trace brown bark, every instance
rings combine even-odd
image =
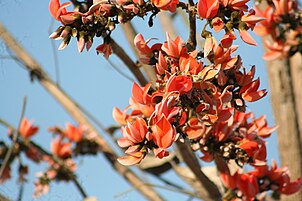
[[[85,116],[74,101],[61,89],[53,82],[42,68],[19,44],[6,30],[0,22],[0,36],[6,45],[15,53],[17,58],[21,61],[34,78],[36,78],[47,91],[54,97],[79,124],[86,125],[89,131],[99,134],[98,130],[97,130]],[[97,135],[94,139],[99,146],[100,150],[105,156],[105,157],[115,170],[120,174],[130,183],[143,195],[149,200],[156,201],[162,201],[163,199],[154,189],[149,186],[145,185],[143,181],[132,171],[127,167],[120,164],[116,160],[118,156],[101,135]]]
[[[301,149],[299,124],[298,119],[298,113],[296,109],[294,89],[293,85],[295,84],[291,75],[291,68],[288,59],[284,59],[282,60],[278,60],[267,62],[267,69],[269,80],[272,104],[274,114],[276,123],[279,127],[277,133],[278,131],[278,139],[280,154],[281,161],[282,165],[288,165],[291,175],[292,179],[295,179],[301,176],[302,168],[301,170],[302,164]],[[290,196],[282,196],[282,200],[302,200],[302,193],[300,189],[300,192]],[[296,86],[294,88],[300,88],[302,87]]]

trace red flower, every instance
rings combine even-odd
[[[168,81],[167,84],[166,88],[167,92],[177,91],[181,94],[183,94],[190,91],[192,89],[192,85],[193,85],[192,81],[190,77],[183,75],[176,76],[175,74],[171,76]]]
[[[61,21],[61,23],[65,25],[73,23],[76,18],[75,19],[74,14],[81,14],[78,12],[67,12],[66,7],[72,4],[71,2],[66,2],[62,4],[61,5],[59,0],[51,0],[49,4],[49,9],[51,14],[56,20]]]
[[[55,155],[63,158],[67,158],[71,156],[72,151],[71,150],[71,143],[66,143],[62,142],[62,140],[63,139],[59,138],[54,140],[51,142],[51,152]]]
[[[172,40],[168,34],[166,34],[167,36],[167,41],[162,45],[161,49],[168,55],[174,58],[178,58],[184,54],[187,50],[184,45],[184,41],[178,36],[175,40]]]
[[[197,11],[200,17],[203,18],[208,18],[206,19],[212,18],[217,14],[219,7],[219,0],[199,0],[197,6]]]
[[[152,138],[155,144],[160,148],[166,149],[167,148],[173,143],[175,136],[175,130],[170,123],[163,114],[162,116],[157,123],[151,127],[152,131]]]
[[[78,142],[82,140],[83,136],[83,127],[79,126],[80,127],[76,127],[69,123],[66,124],[66,128],[64,134],[64,135],[72,141],[74,142]]]
[[[239,175],[237,181],[237,185],[238,189],[242,192],[245,197],[247,197],[247,199],[254,198],[257,194],[259,192],[259,188],[257,180],[257,178],[253,175],[246,173],[244,173]]]
[[[96,49],[97,53],[102,53],[107,60],[112,53],[112,46],[110,44],[104,43],[103,44],[98,46]]]
[[[243,99],[247,101],[252,102],[256,101],[264,97],[267,93],[266,89],[257,91],[260,85],[260,81],[259,78],[256,80],[255,80],[244,86],[240,89],[240,94],[241,94]]]
[[[23,118],[21,122],[20,129],[19,128],[20,135],[24,138],[29,138],[38,132],[39,128],[39,127],[33,125],[33,123],[28,121],[27,118]]]
[[[128,123],[126,127],[122,127],[123,138],[118,139],[118,145],[121,147],[127,147],[135,145],[140,143],[143,142],[148,132],[147,125],[144,119],[140,118],[137,118],[132,124],[128,122]]]

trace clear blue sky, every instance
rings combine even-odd
[[[96,39],[90,51],[79,54],[76,47],[76,41],[72,40],[70,44],[65,50],[56,52],[59,61],[60,77],[62,88],[106,126],[114,124],[111,114],[113,106],[123,108],[127,105],[132,83],[117,73],[103,57],[95,55],[95,47],[102,43],[102,39]],[[26,117],[33,119],[40,127],[40,131],[33,139],[49,150],[49,143],[52,137],[47,128],[54,125],[64,126],[67,121],[74,122],[64,110],[37,82],[31,83],[27,71],[20,67],[14,60],[0,59],[0,117],[17,126],[21,110],[23,97],[27,95],[28,101],[26,109]],[[50,75],[56,80],[54,57],[48,30],[51,24],[51,18],[48,11],[48,1],[34,0],[29,1],[13,0],[0,0],[0,20],[17,39],[37,60]],[[101,154],[96,157],[88,157],[77,160],[79,179],[89,195],[98,197],[99,200],[109,201],[114,200],[143,200],[138,193],[131,192],[118,197],[115,196],[126,191],[131,188],[121,177],[112,170]],[[261,88],[268,88],[265,65],[261,58],[262,52],[262,47],[252,47],[240,42],[237,44],[242,44],[239,49],[245,66],[256,65],[257,73],[261,78]],[[39,200],[66,201],[80,200],[81,196],[72,184],[63,182],[51,185],[51,189],[49,194],[40,198]],[[273,118],[269,101],[269,95],[259,102],[251,104],[248,109],[254,111],[257,115],[266,114],[269,121],[269,125],[273,125]],[[15,200],[18,193],[16,167],[14,163],[11,181],[0,186],[0,193],[6,195]],[[34,173],[45,169],[45,164],[35,165],[31,162],[25,161],[30,165],[29,181],[25,188],[24,200],[32,200]],[[152,29],[147,29],[147,23],[139,19],[135,27],[146,37],[156,37],[163,41],[164,35],[156,24]],[[269,159],[277,157],[276,139],[273,135],[268,145]],[[117,29],[113,36],[123,47],[129,47],[123,35]],[[121,70],[132,77],[120,60],[113,56],[109,59]],[[161,190],[161,192],[174,200],[184,200],[185,196]],[[6,56],[10,54],[1,40],[0,43],[0,56]],[[0,137],[6,139],[7,129],[0,125]],[[177,181],[172,174],[166,174],[167,178]],[[59,22],[55,22],[52,30],[59,26]],[[188,33],[184,32],[180,35],[186,39]],[[55,40],[55,46],[59,47],[59,42]],[[147,175],[147,179],[151,179],[151,183],[155,181]],[[178,30],[183,30],[182,26],[178,26]],[[133,55],[132,51],[128,49],[129,54]],[[258,44],[261,41],[257,37]]]

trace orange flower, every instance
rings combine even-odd
[[[112,53],[112,46],[110,44],[104,43],[103,44],[98,46],[96,49],[97,53],[102,53],[107,60]]]
[[[125,113],[127,112],[123,112],[118,108],[114,107],[113,112],[112,110],[112,115],[115,121],[120,124],[125,125],[127,124],[127,121],[126,121],[128,118],[130,116]]]
[[[132,96],[135,101],[141,104],[150,104],[151,102],[151,97],[148,93],[149,90],[152,84],[151,82],[149,83],[145,86],[141,88],[136,82],[134,82],[132,88]]]
[[[257,44],[256,42],[249,33],[245,30],[240,30],[240,36],[243,41],[248,44],[256,46]]]
[[[171,12],[175,12],[177,7],[177,5],[179,2],[179,0],[151,0],[154,5],[158,8],[162,10],[169,10]]]
[[[160,148],[166,149],[167,148],[173,143],[175,136],[175,130],[170,123],[163,114],[157,123],[151,127],[152,131],[152,138],[155,144]]]
[[[198,118],[194,118],[196,117],[192,118],[188,121],[188,125],[185,128],[185,133],[187,134],[189,139],[198,139],[202,137],[205,133],[206,132],[206,128],[204,124],[204,122],[199,122]]]
[[[78,142],[82,140],[83,136],[83,127],[79,126],[80,127],[76,127],[69,123],[68,124],[67,122],[66,127],[64,134],[67,138],[74,142]]]
[[[174,74],[174,75],[170,77],[167,83],[167,84],[166,88],[167,92],[177,91],[181,94],[183,94],[190,91],[192,89],[192,85],[193,85],[192,81],[190,77],[184,75],[180,75],[178,76]]]
[[[161,49],[168,55],[174,58],[178,58],[186,52],[187,50],[184,45],[185,44],[183,40],[178,36],[175,40],[172,40],[168,34],[168,33],[166,34],[167,40],[162,46]]]
[[[262,21],[266,19],[265,18],[261,16],[256,16],[255,14],[255,10],[251,9],[248,13],[247,15],[243,15],[241,18],[241,21],[245,22],[249,28],[251,28],[253,30],[256,24],[257,23]]]
[[[197,6],[197,11],[200,17],[203,18],[208,18],[206,19],[212,18],[217,14],[219,7],[219,0],[199,0]]]
[[[120,163],[125,166],[129,166],[134,165],[140,163],[140,161],[144,158],[145,154],[146,153],[140,152],[135,152],[133,153],[128,153],[129,155],[122,157],[120,157],[117,159],[119,163]]]
[[[135,145],[140,143],[144,141],[146,136],[148,132],[147,125],[144,119],[140,118],[137,118],[132,124],[128,122],[126,127],[122,127],[123,138],[118,139],[118,145],[121,147],[127,147]]]
[[[75,18],[74,14],[81,14],[78,12],[67,12],[66,7],[72,4],[71,2],[66,2],[62,4],[61,5],[59,0],[51,0],[49,4],[49,9],[51,14],[56,20],[61,21],[61,23],[65,25],[73,23],[76,18]]]
[[[33,125],[33,123],[28,121],[27,118],[23,118],[21,122],[20,129],[19,128],[20,135],[24,138],[29,138],[38,132],[39,128],[39,127]]]
[[[225,25],[223,21],[220,17],[216,17],[211,21],[214,31],[217,32],[221,31],[224,27]]]
[[[67,158],[71,156],[72,151],[71,150],[71,143],[66,143],[62,142],[62,140],[63,139],[59,138],[54,140],[51,142],[51,152],[55,155],[63,158]]]
[[[267,93],[267,91],[265,89],[257,91],[259,87],[260,83],[259,77],[258,79],[253,81],[246,85],[241,88],[240,93],[241,94],[243,99],[247,101],[252,102],[256,101],[264,97]]]

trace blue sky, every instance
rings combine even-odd
[[[102,43],[102,39],[96,39],[93,46],[89,52],[78,53],[75,40],[71,41],[69,46],[63,51],[55,51],[59,62],[60,78],[60,84],[62,88],[106,126],[114,124],[111,114],[113,107],[125,108],[131,93],[131,82],[116,72],[102,56],[95,53],[95,48]],[[26,117],[33,119],[40,127],[40,131],[33,139],[49,150],[49,143],[52,136],[47,130],[48,127],[58,125],[63,127],[67,121],[75,123],[65,110],[36,82],[31,83],[27,71],[14,61],[7,59],[0,59],[0,117],[16,126],[20,116],[23,97],[27,95]],[[54,80],[56,80],[54,56],[50,38],[48,39],[51,20],[48,10],[48,1],[34,0],[29,1],[13,0],[0,0],[0,20],[25,48],[42,66]],[[88,157],[77,160],[79,180],[89,195],[97,197],[101,200],[142,200],[139,194],[132,191],[116,198],[116,196],[132,188],[121,177],[112,170],[101,154],[96,157]],[[265,65],[261,58],[262,53],[262,47],[253,47],[237,42],[240,46],[239,51],[246,67],[256,64],[257,75],[261,77],[261,88],[268,88]],[[72,184],[63,182],[52,185],[50,193],[38,200],[80,200],[81,196]],[[265,114],[269,120],[269,125],[273,125],[273,117],[268,95],[265,98],[256,103],[250,104],[248,109],[254,112],[257,116]],[[148,30],[147,21],[135,20],[137,30],[143,34],[145,38],[154,37],[164,40],[164,35],[157,25]],[[13,167],[13,176],[10,181],[0,186],[0,193],[15,199],[18,193],[18,188],[16,170],[16,163]],[[29,182],[25,187],[24,200],[32,200],[34,173],[45,169],[45,164],[37,165],[25,160],[30,166]],[[134,58],[124,36],[117,27],[112,37],[121,45],[127,48],[127,52]],[[276,137],[272,136],[268,144],[269,159],[278,157],[276,146]],[[117,57],[111,55],[110,60],[121,70],[130,76],[131,74]],[[161,189],[161,193],[176,200],[184,200],[184,196]],[[176,19],[176,23],[181,36],[185,39],[188,35],[182,27],[180,19]],[[0,57],[9,55],[6,46],[0,41]],[[7,129],[0,125],[0,137],[6,139]],[[173,174],[166,174],[167,178],[180,182]],[[156,181],[149,176],[144,175],[151,183]],[[59,26],[59,22],[55,22],[52,30]],[[54,44],[57,48],[60,43],[55,40]],[[259,44],[261,39],[256,38]]]

